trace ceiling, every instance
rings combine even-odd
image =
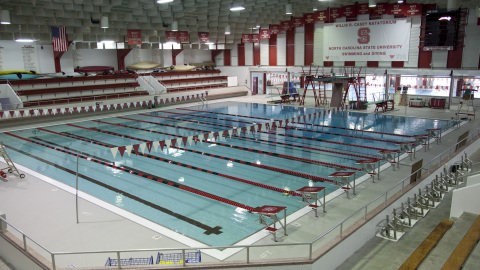
[[[329,7],[338,7],[355,3],[355,0],[219,0],[176,0],[172,3],[166,4],[157,4],[155,0],[7,0],[0,0],[0,9],[10,11],[11,25],[0,25],[0,40],[13,40],[19,36],[30,36],[36,39],[39,44],[51,44],[50,26],[57,25],[65,25],[70,40],[77,42],[94,42],[106,39],[119,42],[124,41],[128,29],[142,29],[142,42],[149,43],[161,42],[165,40],[165,31],[171,29],[172,21],[177,21],[179,31],[189,31],[191,43],[197,43],[197,32],[209,32],[210,40],[220,43],[234,43],[239,41],[242,33],[253,33],[252,27],[259,25],[263,27],[289,19],[291,15],[285,15],[286,4],[291,2],[294,16],[300,16],[305,13],[312,13],[314,8],[323,10]],[[415,3],[437,3],[441,6],[446,7],[447,0],[416,0]],[[239,12],[232,12],[228,9],[235,3],[242,3],[246,9]],[[99,22],[102,16],[108,16],[109,29],[102,29]],[[478,0],[471,0],[463,1],[457,0],[459,5],[478,5]],[[224,35],[225,25],[230,25],[232,35]],[[395,0],[376,1],[384,3],[388,2],[395,3]],[[366,0],[358,2],[369,2]]]

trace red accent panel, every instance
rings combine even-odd
[[[132,49],[117,49],[116,54],[117,52],[117,56],[118,70],[125,70],[125,58],[131,50]]]
[[[430,51],[423,51],[421,48],[419,51],[418,68],[431,68],[432,54],[432,52]]]
[[[313,60],[314,42],[314,24],[312,23],[306,23],[304,27],[305,31],[304,42],[304,65],[309,65],[313,64]]]
[[[456,68],[461,68],[462,63],[463,47],[457,46],[458,47],[454,50],[452,50],[448,51],[447,61],[447,65],[446,68],[453,68],[458,69]]]
[[[175,65],[176,65],[176,57],[184,50],[182,49],[173,49],[172,52],[172,64]]]
[[[211,61],[215,63],[215,60],[216,56],[217,56],[223,52],[223,50],[219,50],[218,49],[214,50],[211,50]]]
[[[344,64],[344,66],[355,66],[355,61],[345,61]]]
[[[379,62],[377,61],[367,61],[367,67],[369,67],[374,68],[379,66]]]
[[[260,44],[258,43],[254,43],[253,46],[253,65],[257,66],[260,65]]]
[[[238,66],[245,66],[245,45],[243,44],[238,44],[237,49],[238,47]]]
[[[229,49],[225,49],[224,52],[224,66],[231,66],[231,50]]]
[[[286,65],[289,66],[294,66],[295,60],[294,56],[295,50],[295,28],[290,28],[286,33]]]
[[[333,67],[333,61],[324,61],[324,67]]]
[[[277,34],[271,34],[269,40],[269,65],[272,66],[276,66],[277,64]]]
[[[404,66],[404,61],[392,61],[391,66],[393,68],[403,68]]]

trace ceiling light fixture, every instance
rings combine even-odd
[[[36,41],[35,39],[29,38],[20,38],[22,37],[15,39],[16,42],[25,43],[31,43]]]
[[[230,11],[236,12],[245,10],[245,7],[239,4],[233,4],[231,8],[230,7]]]
[[[285,14],[287,15],[291,15],[293,14],[292,9],[292,5],[290,4],[286,4],[286,9]]]
[[[11,24],[10,15],[9,11],[7,10],[1,10],[0,15],[0,24]]]
[[[109,21],[107,16],[102,16],[101,18],[100,27],[104,29],[109,28]]]
[[[369,0],[369,7],[376,7],[377,3],[376,5],[376,0]]]
[[[157,0],[157,3],[160,4],[164,4],[173,2],[175,0]]]

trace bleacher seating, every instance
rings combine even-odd
[[[166,87],[167,93],[187,91],[206,89],[226,87],[228,86],[228,76],[219,76],[220,70],[200,70],[198,71],[176,71],[156,73],[152,73],[151,75],[158,78],[159,82]]]
[[[116,75],[93,76],[83,77],[59,78],[51,78],[11,81],[11,85],[23,102],[23,107],[41,106],[92,101],[98,101],[136,96],[148,95],[148,92],[141,89],[136,79],[138,75],[132,74],[118,74]]]
[[[414,251],[404,262],[400,267],[399,270],[417,269],[422,262],[435,247],[445,234],[453,225],[453,220],[448,219],[439,223],[434,229],[424,240]]]
[[[473,223],[470,228],[451,254],[441,269],[443,270],[456,269],[462,269],[463,264],[465,263],[470,254],[478,243],[480,239],[480,216],[478,216]]]

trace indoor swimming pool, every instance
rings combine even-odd
[[[306,186],[324,186],[327,194],[339,188],[330,174],[340,171],[352,171],[359,177],[365,174],[358,161],[382,158],[381,150],[399,150],[401,145],[417,143],[416,136],[426,134],[428,129],[445,130],[455,125],[455,121],[416,118],[346,111],[339,111],[278,105],[232,102],[223,102],[141,113],[0,133],[0,140],[6,147],[9,155],[15,162],[72,187],[78,182],[79,190],[185,236],[211,246],[232,245],[264,228],[253,209],[262,205],[287,206],[287,214],[291,214],[307,206],[296,190]],[[113,154],[116,149],[147,144],[148,148],[133,148],[122,154]]]

